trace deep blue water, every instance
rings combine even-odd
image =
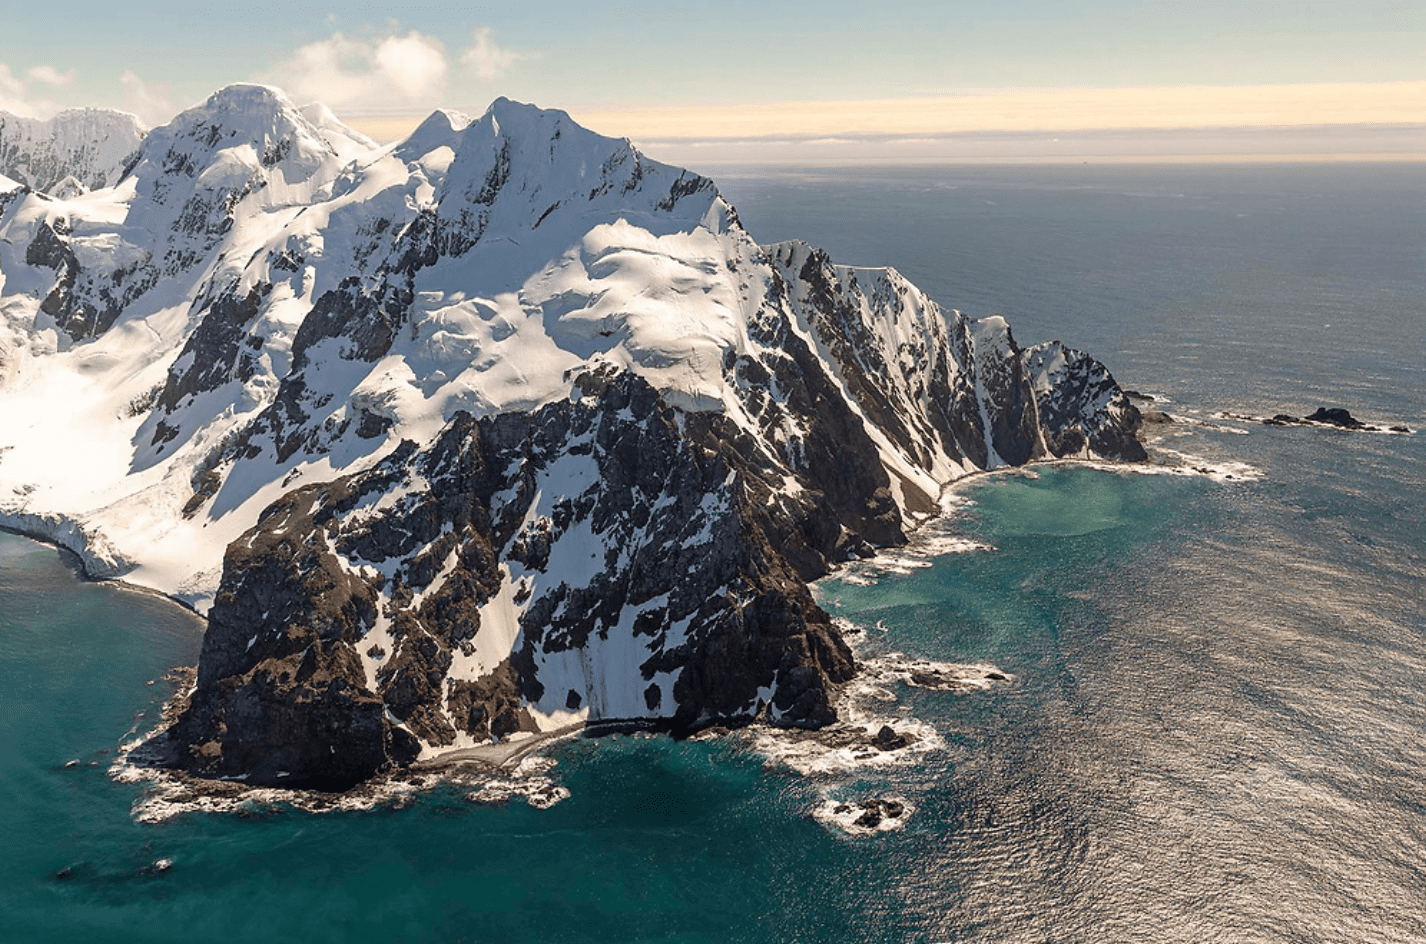
[[[992,547],[866,586],[830,580],[821,588],[826,606],[866,627],[864,648],[948,661],[991,661],[1016,679],[969,696],[900,687],[899,706],[936,726],[948,745],[916,767],[806,778],[775,768],[736,744],[626,738],[571,742],[555,751],[570,799],[550,809],[475,807],[454,790],[432,792],[407,809],[328,815],[188,816],[146,827],[129,816],[142,787],[112,783],[103,773],[115,746],[156,711],[167,666],[195,660],[200,626],[164,601],[78,581],[53,549],[0,534],[0,831],[10,839],[0,866],[0,941],[182,941],[239,935],[277,941],[1397,941],[1426,940],[1426,511],[1426,439],[1212,421],[1215,412],[1304,413],[1326,403],[1390,424],[1426,425],[1426,177],[1418,167],[1336,165],[1321,167],[882,168],[808,172],[709,168],[757,239],[807,238],[847,264],[893,264],[940,301],[975,315],[1004,312],[1024,343],[1055,336],[1104,358],[1123,384],[1168,398],[1166,410],[1213,425],[1178,425],[1163,446],[1206,459],[1249,463],[1262,478],[1229,482],[1060,468],[977,479],[954,528]],[[810,817],[825,795],[902,794],[918,807],[904,830],[864,839],[835,834]],[[167,873],[142,871],[160,856],[174,861]]]

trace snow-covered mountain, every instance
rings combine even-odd
[[[627,142],[592,134],[562,113],[499,100],[479,119],[438,111],[404,141],[378,149],[319,108],[297,109],[276,89],[235,85],[148,134],[113,187],[58,194],[0,182],[0,521],[74,547],[92,573],[160,589],[209,615],[196,689],[172,736],[170,762],[205,775],[340,786],[438,751],[580,722],[685,728],[750,719],[814,727],[833,719],[832,694],[855,671],[850,653],[806,586],[835,564],[903,542],[908,528],[936,512],[943,485],[973,471],[1054,456],[1139,460],[1138,414],[1099,362],[1056,343],[1021,350],[1001,318],[971,321],[940,307],[892,270],[841,267],[806,244],[756,245],[709,179],[647,159]]]
[[[63,198],[116,183],[133,157],[146,131],[134,115],[103,108],[66,109],[48,120],[28,119],[0,112],[0,174],[34,189],[53,193]]]

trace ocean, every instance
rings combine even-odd
[[[633,735],[565,742],[550,752],[569,798],[551,808],[475,805],[452,786],[423,793],[409,807],[316,815],[257,806],[245,815],[189,813],[152,825],[131,815],[145,788],[106,775],[117,747],[156,718],[170,666],[195,662],[201,624],[163,599],[83,581],[55,549],[0,533],[0,856],[0,939],[7,941],[378,941],[1395,942],[1426,939],[1426,436],[1263,425],[1252,418],[1338,405],[1376,426],[1426,427],[1426,185],[1419,165],[1338,165],[829,168],[698,168],[714,177],[760,242],[802,237],[846,264],[893,265],[939,301],[975,316],[1004,313],[1022,344],[1055,337],[1095,355],[1177,421],[1154,428],[1156,454],[1203,474],[1170,475],[1061,465],[976,477],[955,490],[961,500],[922,550],[835,576],[818,587],[870,666],[967,662],[1005,676],[983,689],[939,692],[890,675],[865,688],[858,708],[922,735],[911,763],[794,769],[746,738],[686,741]],[[866,797],[893,797],[906,811],[897,830],[851,834],[829,822],[828,809]]]

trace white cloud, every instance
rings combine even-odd
[[[320,101],[339,111],[375,114],[427,109],[452,103],[445,100],[454,77],[487,80],[496,79],[529,54],[504,48],[497,44],[489,27],[474,30],[470,44],[456,59],[437,38],[414,31],[367,37],[354,37],[338,32],[325,39],[302,46],[261,78],[284,87],[293,98],[301,102]]]
[[[6,112],[23,117],[33,117],[31,107],[26,99],[24,83],[14,76],[8,64],[0,63],[0,111]]]
[[[379,73],[398,88],[409,98],[416,100],[444,91],[447,64],[444,51],[438,42],[412,31],[403,37],[393,36],[385,39],[375,48],[374,59]]]
[[[336,109],[379,110],[438,104],[445,91],[448,68],[447,54],[439,41],[412,30],[404,35],[391,35],[378,39],[351,38],[337,32],[327,39],[302,46],[271,72],[270,79],[283,86],[297,101],[320,101]]]
[[[368,62],[362,62],[362,53],[370,53],[361,44],[348,40],[340,34],[335,34],[330,39],[301,46],[288,60],[278,66],[274,76],[297,101],[315,100],[339,107],[370,95],[372,84]]]
[[[519,60],[529,56],[498,46],[495,42],[490,28],[482,27],[474,31],[472,46],[465,50],[461,58],[462,64],[472,69],[479,78],[487,80],[499,77],[507,71]]]
[[[27,78],[31,81],[57,86],[64,86],[70,83],[76,76],[76,70],[71,69],[68,73],[61,73],[56,67],[46,64],[42,64],[30,68],[26,73]]]
[[[122,97],[122,108],[136,115],[141,121],[150,126],[155,126],[165,123],[176,114],[177,108],[171,97],[171,91],[166,85],[143,81],[134,71],[126,71],[120,78]]]
[[[59,111],[59,106],[53,102],[34,95],[30,87],[34,80],[36,71],[52,68],[45,66],[33,68],[27,74],[29,81],[16,75],[6,63],[0,63],[0,111],[26,118],[47,118]]]

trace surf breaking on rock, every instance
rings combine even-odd
[[[5,519],[72,522],[52,537],[105,548],[122,579],[179,597],[209,618],[195,687],[186,709],[144,755],[151,762],[220,781],[342,790],[450,751],[584,724],[687,732],[753,722],[815,730],[835,724],[839,693],[857,672],[851,652],[807,585],[840,564],[904,545],[909,531],[937,513],[944,485],[976,471],[1057,458],[1140,461],[1139,413],[1099,361],[1055,341],[1021,349],[1003,318],[970,319],[935,303],[893,270],[849,267],[800,242],[758,246],[710,180],[583,129],[563,113],[499,100],[479,119],[441,110],[400,143],[379,149],[319,108],[297,108],[276,88],[231,86],[144,136],[116,182],[87,192],[0,180],[3,406],[24,421],[5,427],[0,473]]]

